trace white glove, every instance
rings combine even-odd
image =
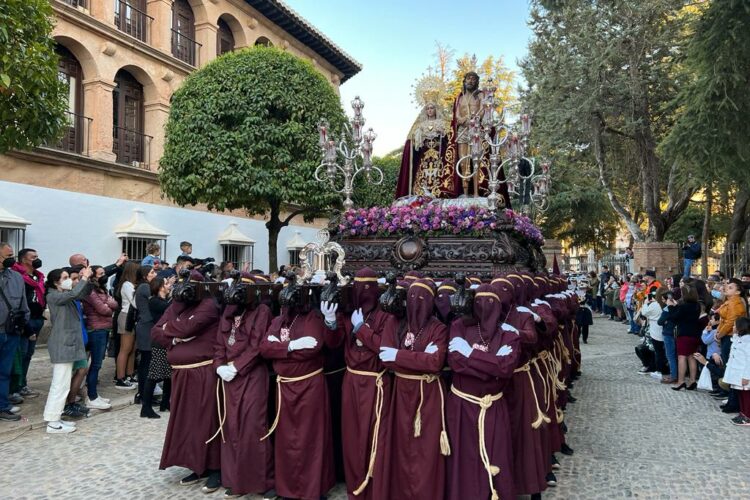
[[[234,279],[232,278],[228,278],[224,280],[222,280],[222,284],[223,283],[227,284],[228,287],[231,287],[233,283]]]
[[[320,309],[324,316],[326,323],[336,323],[336,314],[338,307],[338,303],[332,303],[324,300],[321,304]]]
[[[479,288],[480,285],[476,284],[472,284],[469,288],[473,290]]]
[[[379,355],[380,360],[384,362],[391,362],[395,361],[398,350],[394,348],[388,347],[381,347]]]
[[[267,337],[267,340],[270,342],[280,342],[280,339],[277,337],[273,335],[271,335]]]
[[[519,333],[517,329],[511,325],[507,323],[502,323],[500,326],[503,331],[507,331],[512,332],[518,335]]]
[[[517,311],[531,314],[532,315],[535,322],[540,322],[541,320],[540,316],[538,315],[530,309],[526,307],[522,306],[518,306],[516,309]]]
[[[473,349],[464,338],[460,337],[454,337],[449,344],[449,352],[457,352],[464,356],[468,358],[472,353]]]
[[[323,283],[325,280],[325,276],[321,274],[320,274],[312,277],[310,281],[313,284],[323,284]]]
[[[315,338],[310,336],[302,337],[301,338],[290,341],[288,349],[290,352],[295,350],[310,349],[315,348],[318,343]]]
[[[513,351],[512,347],[511,347],[507,345],[502,345],[496,354],[496,356],[506,356],[512,353]]]
[[[424,352],[428,354],[432,354],[438,351],[438,347],[432,342],[430,342],[426,347]]]
[[[357,329],[361,327],[361,326],[364,322],[364,318],[363,313],[361,308],[356,310],[352,313],[351,320],[351,322],[355,330],[356,329]]]
[[[237,369],[230,365],[222,365],[216,369],[217,374],[226,382],[229,382],[233,380],[237,374]]]

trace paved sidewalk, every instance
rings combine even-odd
[[[638,338],[625,334],[625,326],[597,318],[588,345],[582,345],[585,373],[573,389],[578,402],[570,405],[566,418],[570,427],[568,442],[575,451],[574,457],[558,456],[563,467],[557,474],[559,486],[548,490],[543,497],[565,499],[657,498],[750,498],[750,458],[747,453],[750,429],[732,426],[713,399],[700,392],[675,392],[647,376],[637,375],[639,363],[632,352]],[[157,470],[168,417],[152,420],[138,418],[138,408],[128,404],[133,393],[122,394],[111,387],[112,360],[107,359],[101,379],[105,397],[116,396],[121,409],[100,413],[80,422],[78,431],[69,435],[46,435],[43,428],[8,432],[7,424],[0,424],[0,449],[3,459],[3,472],[0,476],[0,497],[12,499],[72,499],[117,497],[123,499],[182,498],[187,499],[222,498],[219,492],[207,497],[200,492],[200,486],[181,487],[176,483],[185,473],[184,469]],[[49,381],[49,365],[40,351],[32,365],[31,386],[46,393],[27,403],[32,422],[40,418]],[[343,500],[347,497],[340,484],[329,498],[333,500]]]

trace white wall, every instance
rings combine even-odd
[[[75,253],[84,253],[92,264],[104,265],[112,263],[120,255],[121,241],[115,236],[115,228],[131,221],[134,208],[143,209],[145,220],[169,234],[165,259],[172,264],[180,253],[179,242],[188,239],[193,245],[193,257],[215,257],[219,262],[222,256],[218,238],[232,220],[237,222],[240,231],[256,241],[254,249],[254,266],[268,272],[268,233],[263,221],[231,217],[212,213],[130,201],[0,181],[0,205],[10,212],[31,222],[26,231],[26,246],[37,250],[44,263],[43,272],[68,265],[68,257]],[[303,226],[288,226],[281,231],[278,242],[278,264],[288,263],[287,243],[298,230],[305,241],[314,241],[317,229]]]

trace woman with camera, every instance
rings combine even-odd
[[[698,296],[696,288],[691,278],[685,278],[681,281],[680,292],[681,298],[678,302],[673,296],[666,301],[668,312],[666,319],[673,321],[675,325],[676,344],[678,364],[677,377],[677,385],[671,388],[677,391],[684,389],[691,390],[697,389],[697,363],[693,355],[698,349],[701,342],[701,333],[707,322],[707,315],[701,321],[701,307],[698,301]],[[689,369],[689,377],[687,383],[685,379],[685,373]]]
[[[151,356],[151,337],[150,333],[154,323],[150,313],[149,304],[149,300],[151,296],[150,282],[157,276],[153,266],[149,265],[143,265],[138,268],[136,283],[136,290],[134,295],[136,311],[135,332],[136,348],[140,356],[138,367],[138,378],[137,382],[138,390],[134,402],[138,404],[143,393],[145,381],[147,380],[148,372]]]
[[[61,421],[61,417],[71,385],[71,379],[74,362],[86,358],[81,319],[76,303],[86,298],[93,288],[89,280],[93,272],[87,267],[79,272],[79,283],[74,286],[68,272],[61,269],[52,270],[47,277],[46,290],[47,288],[46,301],[49,307],[52,330],[48,341],[48,351],[53,368],[53,372],[49,392],[44,411],[44,418],[47,422],[47,433],[54,434],[70,433],[76,430],[75,423]]]
[[[157,382],[163,381],[163,391],[160,406],[160,411],[168,411],[170,407],[169,403],[171,392],[171,368],[168,362],[166,349],[152,340],[149,333],[149,342],[151,342],[151,353],[147,376],[145,380],[141,396],[142,405],[141,412],[141,417],[148,418],[160,418],[160,414],[155,413],[152,407],[153,397]],[[174,277],[166,279],[159,278],[152,279],[149,284],[151,295],[148,301],[148,308],[153,324],[157,323],[171,303],[171,288],[174,282]]]

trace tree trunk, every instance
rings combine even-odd
[[[279,204],[275,202],[270,202],[271,207],[269,220],[267,221],[266,226],[268,230],[268,237],[269,267],[268,271],[269,275],[277,271],[278,270],[277,247],[278,238],[280,231],[283,227],[282,222],[279,217],[280,213],[280,209]]]
[[[750,201],[750,186],[742,183],[735,197],[731,222],[731,226],[727,241],[727,247],[740,243],[743,239],[748,226],[747,208]]]
[[[708,273],[708,254],[710,249],[709,240],[710,232],[709,234],[711,220],[713,199],[713,188],[712,183],[709,182],[706,191],[706,205],[701,240],[703,247],[701,260],[702,276],[703,280],[707,279]]]

